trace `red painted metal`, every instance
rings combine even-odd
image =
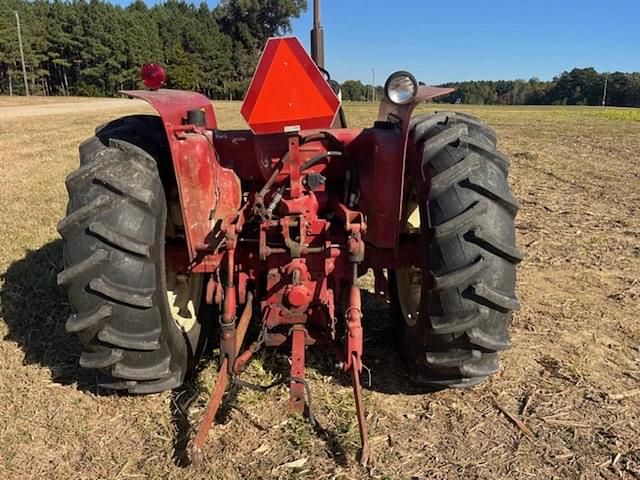
[[[127,96],[144,100],[150,104],[160,115],[167,130],[170,142],[172,140],[168,133],[173,133],[173,129],[184,124],[186,117],[186,111],[194,109],[202,109],[205,113],[206,128],[216,128],[216,119],[211,101],[206,97],[199,93],[168,89],[161,89],[156,91],[136,90],[124,90],[119,93]]]
[[[191,269],[199,272],[216,271],[222,256],[211,253],[222,239],[222,223],[240,207],[241,197],[240,181],[234,171],[221,165],[215,150],[212,129],[216,127],[216,120],[211,102],[204,96],[196,93],[163,89],[156,91],[123,91],[122,93],[131,97],[145,100],[155,108],[161,116],[172,155],[172,159],[178,187]],[[205,127],[186,124],[188,110],[203,110],[205,119]]]
[[[362,369],[363,339],[363,335],[361,321],[362,316],[360,290],[357,286],[352,285],[349,294],[349,305],[345,313],[347,325],[346,352],[345,356],[344,369],[346,371],[353,369],[359,374]]]
[[[449,88],[426,86],[419,86],[417,94],[413,101],[402,105],[395,104],[384,95],[379,108],[378,122],[386,122],[394,127],[396,136],[395,147],[391,155],[396,159],[393,165],[391,174],[393,178],[388,181],[393,184],[394,192],[386,192],[391,194],[383,196],[389,203],[388,209],[393,212],[394,217],[379,223],[374,222],[373,229],[380,225],[383,229],[385,224],[388,226],[390,235],[385,238],[383,242],[375,245],[382,247],[390,247],[391,238],[397,239],[401,226],[405,171],[409,132],[412,113],[418,105],[428,100],[453,92],[455,89]],[[391,138],[386,140],[392,142]],[[395,247],[397,243],[394,239]],[[382,143],[387,145],[386,141]]]
[[[349,153],[357,164],[360,187],[360,197],[358,203],[358,209],[367,214],[369,231],[367,237],[368,243],[380,248],[395,248],[399,233],[398,219],[401,215],[402,179],[403,170],[401,158],[404,147],[403,133],[398,128],[385,128],[383,129],[368,129],[362,132],[349,146]]]
[[[328,283],[329,276],[334,270],[339,252],[333,252],[330,233],[331,222],[318,216],[321,206],[315,192],[305,191],[301,182],[296,183],[294,174],[290,181],[290,186],[281,200],[276,213],[283,216],[278,220],[263,220],[260,227],[258,246],[258,257],[263,260],[268,268],[267,282],[262,307],[265,313],[264,322],[268,328],[274,328],[280,325],[293,325],[305,323],[309,317],[320,325],[326,325],[333,322],[333,318],[327,318],[328,306],[333,303],[332,293]],[[289,143],[287,172],[299,171],[302,159],[296,135]],[[253,268],[265,267],[260,263]],[[270,247],[276,243],[283,246]],[[309,314],[310,306],[314,311]]]
[[[296,37],[282,37],[268,40],[241,109],[241,113],[253,131],[258,134],[277,133],[317,128],[328,128],[332,124],[340,104],[339,100],[318,68],[299,42]]]
[[[368,216],[369,231],[367,237],[367,242],[379,248],[396,248],[399,234],[398,219],[401,213],[402,157],[404,149],[403,134],[399,127],[385,128],[308,130],[300,132],[301,137],[312,136],[324,131],[328,132],[338,140],[357,167],[360,185],[360,196],[357,208]],[[262,185],[269,177],[274,167],[286,152],[288,148],[287,135],[254,135],[247,131],[215,131],[214,144],[223,166],[234,169],[241,181],[250,184]],[[344,178],[346,166],[345,159],[339,157],[318,165],[310,170],[325,175],[329,178]],[[303,163],[320,152],[333,149],[327,142],[314,142],[300,147],[300,156]],[[284,170],[278,177],[277,181],[281,182],[288,178],[288,171]]]
[[[227,366],[228,359],[224,358],[220,366],[217,379],[204,415],[200,423],[192,448],[191,461],[197,465],[201,464],[204,458],[203,447],[207,436],[213,422],[218,409],[221,403],[223,395],[227,387],[229,380],[229,376]]]
[[[220,353],[221,359],[228,359],[228,365],[230,375],[237,355],[235,322],[236,318],[236,289],[234,284],[235,272],[235,249],[232,245],[227,251],[226,255],[227,263],[226,281],[224,299],[220,326],[221,330],[220,337]]]
[[[447,87],[438,87],[422,85],[418,87],[417,94],[413,101],[408,103],[399,105],[394,103],[385,96],[382,100],[379,108],[378,121],[398,123],[404,125],[405,131],[411,116],[416,106],[429,100],[434,98],[452,93],[456,89]]]

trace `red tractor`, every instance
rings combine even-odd
[[[80,145],[80,168],[68,176],[69,208],[57,227],[65,241],[64,266],[57,281],[66,287],[72,311],[65,328],[77,334],[85,348],[79,365],[101,371],[100,385],[141,395],[179,387],[214,333],[219,337],[220,373],[194,445],[194,460],[201,458],[205,437],[228,383],[236,382],[254,354],[262,347],[287,347],[291,350],[290,410],[303,413],[310,392],[304,377],[305,349],[317,345],[334,352],[343,371],[351,373],[362,442],[361,461],[369,455],[359,375],[363,367],[363,329],[359,277],[372,269],[377,294],[388,296],[397,326],[399,343],[412,381],[429,389],[473,386],[498,371],[498,352],[510,348],[509,322],[518,303],[514,293],[516,266],[522,257],[515,245],[514,218],[519,207],[507,184],[508,159],[496,149],[496,134],[478,119],[463,113],[445,111],[412,117],[413,109],[430,98],[449,93],[451,89],[421,86],[409,72],[394,72],[386,82],[377,120],[370,128],[346,128],[339,100],[323,69],[321,31],[317,23],[312,34],[313,60],[294,37],[269,39],[241,110],[252,130],[223,130],[218,127],[211,101],[198,93],[162,89],[165,73],[156,65],[145,65],[142,77],[150,90],[122,92],[147,101],[159,114],[122,117],[98,128],[95,136]],[[255,325],[252,341],[243,341],[251,321]]]

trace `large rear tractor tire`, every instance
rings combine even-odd
[[[66,330],[77,334],[85,350],[80,357],[80,366],[96,369],[105,374],[99,385],[113,389],[124,389],[131,393],[153,393],[179,387],[206,339],[201,326],[203,276],[165,270],[165,244],[169,230],[175,236],[176,227],[167,213],[175,183],[167,144],[161,121],[158,117],[138,115],[119,119],[98,129],[96,135],[80,145],[80,167],[65,179],[69,197],[67,215],[58,224],[58,230],[64,240],[64,269],[58,276],[58,283],[66,288],[72,313],[66,323]]]
[[[509,160],[497,151],[495,133],[475,117],[455,112],[440,112],[435,114],[419,116],[412,121],[411,138],[416,145],[417,157],[413,165],[408,166],[406,201],[404,209],[405,234],[420,234],[424,252],[421,268],[398,269],[390,274],[392,304],[399,326],[402,349],[410,366],[412,381],[431,389],[473,386],[499,370],[498,352],[511,347],[509,331],[512,311],[519,307],[515,294],[516,265],[523,257],[516,247],[514,220],[519,204],[510,191],[507,179]]]

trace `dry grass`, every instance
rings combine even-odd
[[[503,371],[489,382],[472,390],[421,395],[408,385],[395,347],[389,348],[389,311],[367,299],[367,364],[372,368],[373,386],[365,393],[374,452],[374,465],[366,472],[353,463],[358,438],[350,390],[344,378],[330,375],[329,359],[320,352],[312,352],[309,372],[316,410],[323,432],[286,413],[286,390],[282,387],[266,394],[243,390],[228,402],[219,425],[210,433],[205,464],[200,471],[182,467],[182,446],[190,421],[198,421],[215,374],[213,364],[179,392],[146,397],[129,397],[96,392],[93,375],[78,368],[79,343],[62,329],[68,308],[54,281],[61,266],[61,248],[54,226],[66,207],[63,177],[77,165],[76,147],[100,122],[142,109],[138,103],[115,103],[96,111],[79,108],[86,100],[77,100],[64,115],[52,105],[38,109],[38,117],[11,115],[7,98],[0,98],[0,225],[0,269],[2,273],[0,345],[0,478],[483,478],[640,478],[640,395],[623,396],[640,386],[640,131],[636,122],[582,108],[465,107],[498,129],[503,149],[513,158],[511,182],[522,207],[517,223],[520,245],[526,256],[519,273],[518,290],[523,307],[513,318],[513,349],[503,356]],[[265,381],[287,368],[284,357],[267,352],[251,365],[250,378]],[[350,104],[346,111],[354,125],[367,125],[376,114],[373,106]],[[240,127],[238,104],[223,103],[216,106],[221,126]],[[174,408],[191,395],[198,395],[185,419]],[[298,469],[285,464],[305,458]]]
[[[607,118],[618,120],[627,121],[633,121],[640,122],[640,109],[624,108],[606,108],[597,110],[596,113]]]

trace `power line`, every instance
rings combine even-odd
[[[19,15],[17,11],[14,11],[16,18],[18,39],[21,59],[23,76],[24,83],[25,89],[25,96],[29,96],[29,91],[28,82],[25,63],[24,56],[23,46],[21,34],[20,23]]]

